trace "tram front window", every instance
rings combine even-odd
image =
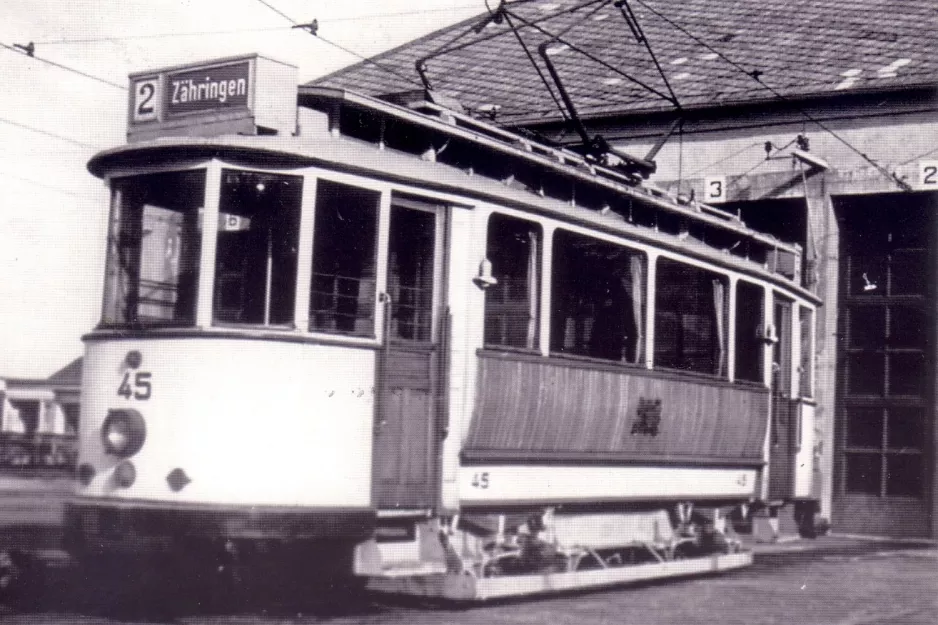
[[[153,174],[116,179],[112,184],[112,207],[109,231],[104,306],[101,324],[107,326],[194,325],[199,266],[201,218],[205,187],[205,170],[190,171]]]
[[[300,210],[302,195],[302,177],[225,169],[222,173],[222,185],[220,198],[213,305],[215,322],[266,325],[288,325],[294,321]]]

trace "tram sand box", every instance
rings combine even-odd
[[[179,567],[224,561],[221,571],[275,569],[284,557],[314,569],[339,552],[347,574],[367,577],[375,590],[478,599],[724,570],[750,564],[728,520],[761,506],[812,505],[815,296],[801,286],[799,247],[749,229],[736,216],[700,203],[673,198],[642,179],[650,171],[612,153],[596,156],[545,146],[433,102],[434,94],[396,94],[384,100],[326,88],[252,90],[250,107],[293,108],[298,127],[231,126],[199,115],[169,124],[142,122],[131,108],[131,143],[96,154],[88,165],[113,191],[101,323],[87,336],[77,494],[67,511],[69,546],[83,564],[160,562]],[[173,75],[202,76],[199,65],[134,75],[156,88]],[[240,59],[205,63],[212,71],[247,58]]]

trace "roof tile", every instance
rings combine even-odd
[[[772,97],[772,90],[783,97],[813,96],[853,89],[877,89],[938,84],[938,3],[915,0],[683,0],[631,0],[630,4],[647,39],[680,102],[685,106],[735,103]],[[608,1],[597,11],[598,0],[540,0],[507,4],[512,20],[545,76],[547,71],[536,47],[563,32],[562,42],[553,42],[551,58],[583,117],[673,108],[662,96],[668,89],[646,48],[637,41],[619,12]],[[499,120],[506,123],[560,118],[560,113],[506,21],[490,24],[477,33],[470,30],[484,15],[436,32],[376,57],[376,63],[399,74],[414,76],[414,61],[427,56],[428,76],[436,90],[457,94],[470,110],[489,103],[500,104]],[[403,79],[370,63],[360,63],[313,81],[309,84],[347,88],[374,96],[414,88]],[[457,45],[469,44],[436,56],[457,34],[465,32]],[[584,52],[604,61],[608,66],[587,57]]]

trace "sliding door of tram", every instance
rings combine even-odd
[[[435,435],[441,385],[442,339],[445,335],[443,291],[444,248],[443,241],[445,208],[431,204],[395,196],[392,200],[390,216],[386,291],[384,295],[384,340],[377,380],[378,397],[375,433],[374,460],[375,501],[379,509],[420,509],[432,507],[436,501],[437,448],[439,441]]]
[[[786,500],[794,495],[794,480],[795,458],[798,448],[796,427],[799,416],[799,402],[792,397],[792,322],[793,302],[775,295],[774,304],[774,324],[777,340],[772,351],[772,376],[769,487],[768,496],[771,501]]]

